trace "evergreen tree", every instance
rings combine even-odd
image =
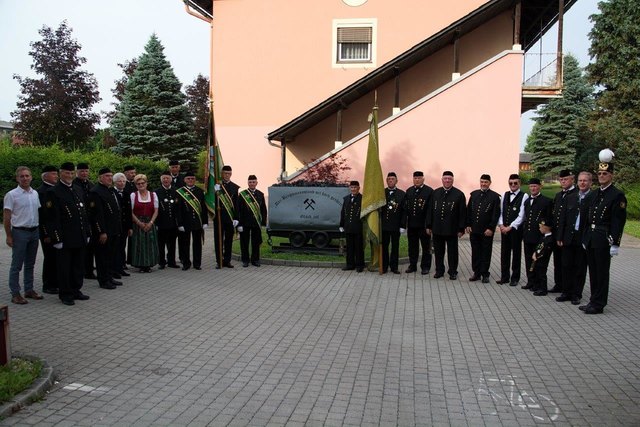
[[[186,96],[180,91],[181,84],[175,75],[171,66],[163,52],[164,48],[154,33],[145,47],[145,51],[138,60],[138,65],[126,84],[123,99],[116,109],[116,115],[111,122],[111,133],[117,142],[112,150],[125,155],[142,155],[153,160],[168,158],[189,162],[195,159],[199,148],[193,143],[192,122],[186,104]]]
[[[533,129],[528,137],[525,151],[533,153],[532,166],[538,175],[553,175],[564,169],[575,169],[579,167],[578,163],[580,156],[591,143],[591,139],[586,136],[586,119],[593,108],[593,89],[588,83],[584,76],[576,58],[569,54],[564,57],[563,68],[563,92],[561,98],[551,100],[549,103],[539,108]]]
[[[125,88],[128,81],[137,67],[138,63],[137,57],[131,60],[127,60],[123,63],[116,64],[122,69],[123,75],[121,78],[115,81],[115,87],[111,91],[113,95],[117,102],[110,103],[114,106],[114,110],[104,113],[105,118],[110,122],[114,118],[116,114],[116,110],[119,104],[123,101]]]
[[[42,40],[30,43],[31,49],[29,54],[33,59],[32,68],[41,78],[26,78],[14,75],[21,88],[16,111],[11,113],[15,128],[23,138],[37,145],[47,145],[58,143],[67,148],[74,149],[83,146],[95,132],[95,125],[101,120],[97,113],[92,112],[92,106],[100,100],[96,81],[92,74],[79,69],[87,60],[79,55],[81,45],[71,37],[72,30],[64,20],[55,31],[46,26],[39,30]]]
[[[199,74],[194,80],[193,84],[186,87],[187,105],[193,120],[193,129],[196,143],[202,146],[206,146],[208,135],[210,106],[209,99],[209,91],[210,85],[209,78]]]
[[[593,131],[600,148],[611,148],[615,151],[616,172],[618,181],[636,182],[640,180],[640,11],[637,0],[610,0],[599,3],[600,13],[592,15],[590,19],[594,24],[589,36],[592,44],[589,51],[593,61],[587,68],[588,75],[592,83],[601,89],[596,95],[597,108],[589,125]]]

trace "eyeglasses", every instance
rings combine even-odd
[[[509,182],[509,185],[517,185],[520,183],[516,181],[513,182]]]
[[[599,171],[601,172],[597,172],[597,174],[598,176],[607,175],[610,173],[605,171]]]
[[[148,183],[145,181],[139,181],[135,184],[138,185],[142,185]]]

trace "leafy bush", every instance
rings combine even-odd
[[[640,219],[640,183],[636,183],[632,184],[628,184],[620,185],[619,188],[624,191],[627,199],[627,214],[629,219]]]

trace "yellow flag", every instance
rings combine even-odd
[[[369,242],[371,249],[371,263],[369,267],[370,270],[380,269],[381,241],[382,243],[380,219],[378,209],[386,205],[386,201],[384,187],[384,181],[379,156],[378,123],[378,107],[375,105],[369,117],[370,126],[369,139],[363,185],[362,198],[361,219],[363,219],[363,233],[365,241]]]

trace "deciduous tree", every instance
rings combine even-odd
[[[209,115],[210,108],[209,97],[210,82],[208,77],[198,74],[191,85],[186,87],[187,105],[193,121],[193,129],[196,143],[204,147],[206,144],[208,135]]]

